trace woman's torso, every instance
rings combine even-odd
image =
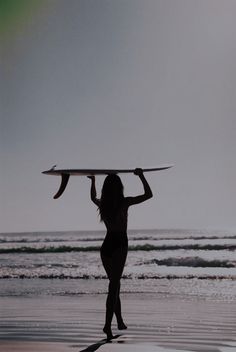
[[[127,229],[128,206],[126,204],[125,199],[119,210],[114,216],[108,219],[104,220],[105,225],[107,230],[107,233],[102,246],[101,249],[101,253],[108,256],[108,255],[112,254],[115,250],[119,248],[123,248],[128,246]]]

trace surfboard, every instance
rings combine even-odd
[[[56,199],[60,197],[63,193],[64,192],[69,180],[70,176],[89,176],[102,175],[117,174],[121,174],[134,173],[135,169],[56,169],[56,165],[49,170],[41,172],[46,175],[61,176],[61,184],[58,191],[54,196],[53,198]],[[162,166],[151,168],[146,168],[142,169],[144,173],[145,172],[149,172],[165,170],[170,168],[174,165],[165,165],[167,166]]]

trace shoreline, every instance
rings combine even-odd
[[[196,296],[204,298],[225,301],[236,301],[236,281],[228,278],[218,278],[213,280],[198,278],[176,278],[171,280],[167,278],[149,279],[126,279],[122,277],[121,284],[121,291],[123,294],[132,295],[136,294],[140,295],[144,294],[167,295],[176,295],[189,297]],[[18,278],[0,279],[0,297],[20,297],[61,296],[71,297],[81,295],[98,295],[107,293],[108,283],[108,279],[79,279],[53,278],[43,279],[37,278]]]
[[[145,351],[167,351],[166,349],[176,349],[180,350],[208,352],[225,351],[229,352],[236,347],[236,312],[235,301],[221,301],[195,296],[139,293],[126,295],[121,293],[123,315],[129,329],[122,333],[120,337],[108,344],[99,345],[99,351],[132,351],[138,351],[145,346]],[[0,352],[24,352],[82,351],[90,347],[87,351],[92,351],[91,346],[106,338],[102,331],[105,313],[105,294],[95,294],[93,295],[58,296],[0,297],[0,309],[2,318],[0,324]],[[120,334],[113,323],[113,335]]]

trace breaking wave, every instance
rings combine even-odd
[[[236,250],[236,244],[176,244],[165,244],[161,245],[143,244],[138,245],[133,245],[129,246],[129,251],[151,251],[182,250],[180,249],[189,250],[228,250],[232,251]],[[0,253],[51,253],[74,252],[86,252],[99,251],[101,246],[59,246],[57,247],[53,246],[39,247],[21,246],[23,247],[4,248],[0,248]]]
[[[195,267],[200,267],[204,268],[209,267],[218,267],[231,268],[235,268],[236,266],[236,261],[224,260],[215,260],[217,259],[211,260],[206,260],[200,257],[195,256],[197,257],[176,258],[168,258],[160,260],[156,259],[144,262],[140,265],[145,265],[156,264],[159,266],[174,266]]]
[[[122,279],[129,280],[141,280],[152,279],[156,280],[161,279],[188,279],[211,280],[221,280],[225,279],[230,280],[236,280],[236,275],[226,275],[221,273],[209,275],[210,274],[200,274],[196,275],[190,274],[182,274],[180,273],[178,274],[126,274],[122,276]],[[49,280],[54,279],[81,279],[86,280],[95,279],[93,280],[107,279],[107,275],[94,274],[96,275],[88,274],[72,274],[74,275],[63,273],[50,273],[46,274],[32,273],[24,273],[20,274],[6,274],[0,276],[1,279],[47,279]]]

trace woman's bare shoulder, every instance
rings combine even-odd
[[[133,198],[135,197],[128,196],[130,197],[125,197],[124,200],[123,205],[124,203],[124,206],[128,207],[133,204]]]

